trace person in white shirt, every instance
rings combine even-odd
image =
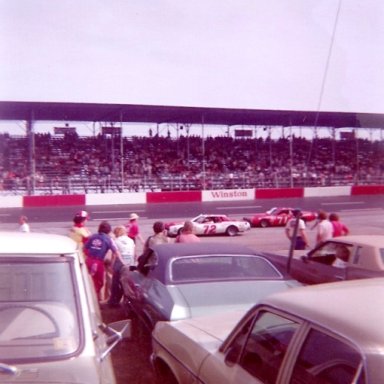
[[[305,250],[309,245],[308,238],[306,232],[306,226],[304,220],[300,218],[301,214],[301,210],[298,208],[293,210],[293,218],[289,219],[285,227],[285,233],[287,237],[291,242],[295,240],[294,249],[297,250]],[[299,220],[298,225],[297,233],[296,235],[296,239],[294,239],[294,231],[296,226],[297,220]]]
[[[330,240],[333,236],[333,227],[332,223],[328,220],[328,215],[324,210],[323,212],[322,210],[318,212],[318,219],[319,221],[317,227],[316,244],[318,245],[325,241]]]
[[[27,216],[22,215],[21,217],[20,215],[19,224],[20,224],[19,229],[20,232],[30,232],[30,227],[28,223],[28,220]]]
[[[111,292],[109,297],[108,302],[109,307],[118,307],[123,296],[123,289],[121,285],[120,280],[122,268],[131,266],[135,264],[135,244],[134,240],[127,236],[127,229],[123,226],[118,226],[113,230],[114,236],[113,242],[114,240],[115,245],[119,251],[121,257],[115,259],[113,266],[112,264],[113,276],[112,274]]]
[[[134,259],[135,253],[135,244],[134,240],[127,235],[127,231],[125,227],[121,225],[122,226],[117,226],[114,230],[114,236],[115,236],[114,240],[116,245],[120,252],[124,265],[133,265],[135,261]]]

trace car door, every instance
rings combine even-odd
[[[239,384],[264,383],[276,383],[281,375],[282,370],[284,367],[285,358],[291,348],[291,344],[295,338],[296,333],[300,327],[300,323],[287,317],[274,313],[268,311],[260,310],[253,316],[244,321],[235,330],[229,339],[220,350],[209,356],[204,362],[201,368],[199,378],[201,382],[214,384],[219,383],[234,383]]]
[[[97,361],[97,364],[92,363],[92,366],[87,367],[91,369],[84,369],[91,381],[96,380],[98,377],[100,383],[115,383],[115,376],[111,356],[110,354],[105,354],[108,346],[107,341],[108,336],[103,327],[102,324],[104,324],[97,299],[94,290],[92,281],[88,271],[85,265],[81,265],[81,278],[78,279],[78,283],[83,285],[83,287],[77,287],[80,291],[84,289],[86,301],[83,303],[82,314],[82,320],[84,323],[84,328],[90,327],[92,336],[93,337],[88,339],[93,341],[95,354],[94,359],[90,358],[90,362]],[[90,346],[86,347],[86,354],[90,350]]]
[[[291,217],[290,212],[288,209],[281,209],[274,218],[274,225],[279,226],[285,226],[287,223],[290,217]]]

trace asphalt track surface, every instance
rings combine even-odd
[[[0,230],[18,230],[18,219],[21,214],[28,216],[32,232],[67,234],[71,225],[74,214],[79,210],[86,209],[90,215],[88,226],[92,232],[96,232],[99,224],[102,220],[108,220],[113,227],[122,224],[126,224],[130,213],[135,212],[140,216],[139,225],[143,239],[152,234],[152,225],[156,220],[169,221],[182,221],[202,213],[219,214],[226,214],[233,219],[241,219],[246,216],[250,217],[253,213],[264,212],[274,206],[284,206],[299,207],[304,210],[317,210],[322,209],[328,212],[338,212],[341,219],[350,229],[352,234],[384,234],[384,196],[377,195],[375,196],[354,196],[298,199],[270,199],[250,201],[203,203],[167,203],[140,205],[119,205],[80,207],[12,208],[0,208]],[[278,251],[288,249],[289,245],[282,228],[254,228],[249,231],[233,238],[229,238],[225,236],[205,237],[201,241],[227,241],[245,244],[255,249],[269,251]],[[313,246],[316,231],[309,229],[313,226],[309,223],[307,232],[310,239],[310,245]],[[138,247],[139,254],[141,245],[139,242]]]
[[[304,210],[317,210],[322,209],[328,212],[337,212],[353,234],[375,234],[384,235],[384,196],[355,196],[299,199],[273,199],[252,201],[208,203],[195,203],[134,205],[124,206],[120,205],[81,207],[55,207],[20,209],[0,209],[0,230],[18,231],[18,219],[21,214],[28,215],[32,232],[56,233],[66,235],[72,223],[73,216],[78,210],[85,209],[90,213],[89,229],[93,232],[97,232],[97,227],[101,220],[107,220],[114,226],[126,223],[130,213],[135,212],[140,216],[139,222],[141,233],[144,239],[152,233],[153,222],[157,220],[168,221],[182,221],[202,213],[217,213],[226,214],[230,217],[240,219],[253,213],[264,212],[274,206],[299,207]],[[154,377],[149,362],[149,357],[151,350],[150,335],[133,320],[133,335],[132,340],[123,342],[113,351],[112,356],[116,374],[117,383],[148,384],[154,383]],[[217,241],[244,244],[256,250],[272,251],[288,255],[289,244],[284,234],[284,228],[253,228],[249,231],[234,237],[218,236],[201,238],[201,242],[212,242]],[[105,323],[127,317],[122,309],[102,309]],[[311,229],[313,225],[309,222],[307,229],[311,246],[315,244],[316,229]],[[141,244],[137,247],[140,254]]]

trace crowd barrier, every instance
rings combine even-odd
[[[371,195],[384,195],[384,185],[369,185],[365,186],[355,186],[308,188],[254,189],[236,189],[193,191],[167,192],[118,193],[104,194],[94,194],[31,196],[0,196],[0,208],[12,208],[58,206],[83,206],[106,205],[119,205],[140,204],[163,203],[197,202],[242,201],[253,201],[259,199],[288,198],[323,197],[336,196]]]

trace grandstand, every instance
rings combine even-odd
[[[368,114],[224,109],[95,104],[12,102],[0,102],[0,120],[25,120],[27,135],[19,138],[11,133],[1,134],[0,176],[1,194],[34,195],[77,194],[123,192],[212,190],[223,189],[284,188],[353,185],[383,185],[384,160],[383,140],[371,140],[359,138],[355,133],[359,128],[383,128],[383,116]],[[228,134],[219,136],[191,135],[187,129],[175,138],[168,135],[141,136],[139,131],[135,136],[124,137],[122,129],[105,130],[92,136],[82,137],[73,129],[62,130],[60,135],[34,133],[33,126],[36,121],[79,121],[102,122],[107,120],[111,127],[121,127],[124,122],[164,122],[187,125],[198,124],[202,127],[206,124],[249,127],[248,132],[257,125],[263,125],[269,133],[266,137],[232,136]],[[330,127],[331,137],[321,138],[314,134],[312,140],[293,134],[292,126],[312,126],[315,132],[319,126]],[[290,135],[272,138],[271,131],[283,127],[290,127]],[[335,129],[350,126],[351,132],[336,140]]]
[[[281,138],[277,140],[248,138],[244,139],[222,136],[203,139],[197,136],[173,138],[167,137],[124,137],[119,140],[108,135],[85,137],[69,134],[59,137],[48,134],[35,134],[35,165],[34,180],[31,179],[29,160],[30,143],[28,137],[19,137],[3,134],[1,138],[1,152],[0,163],[1,173],[0,186],[3,194],[40,194],[47,195],[64,194],[157,191],[174,191],[197,190],[304,187],[352,185],[384,185],[384,142],[351,138],[339,140],[328,138],[315,138],[311,140],[299,137]]]

